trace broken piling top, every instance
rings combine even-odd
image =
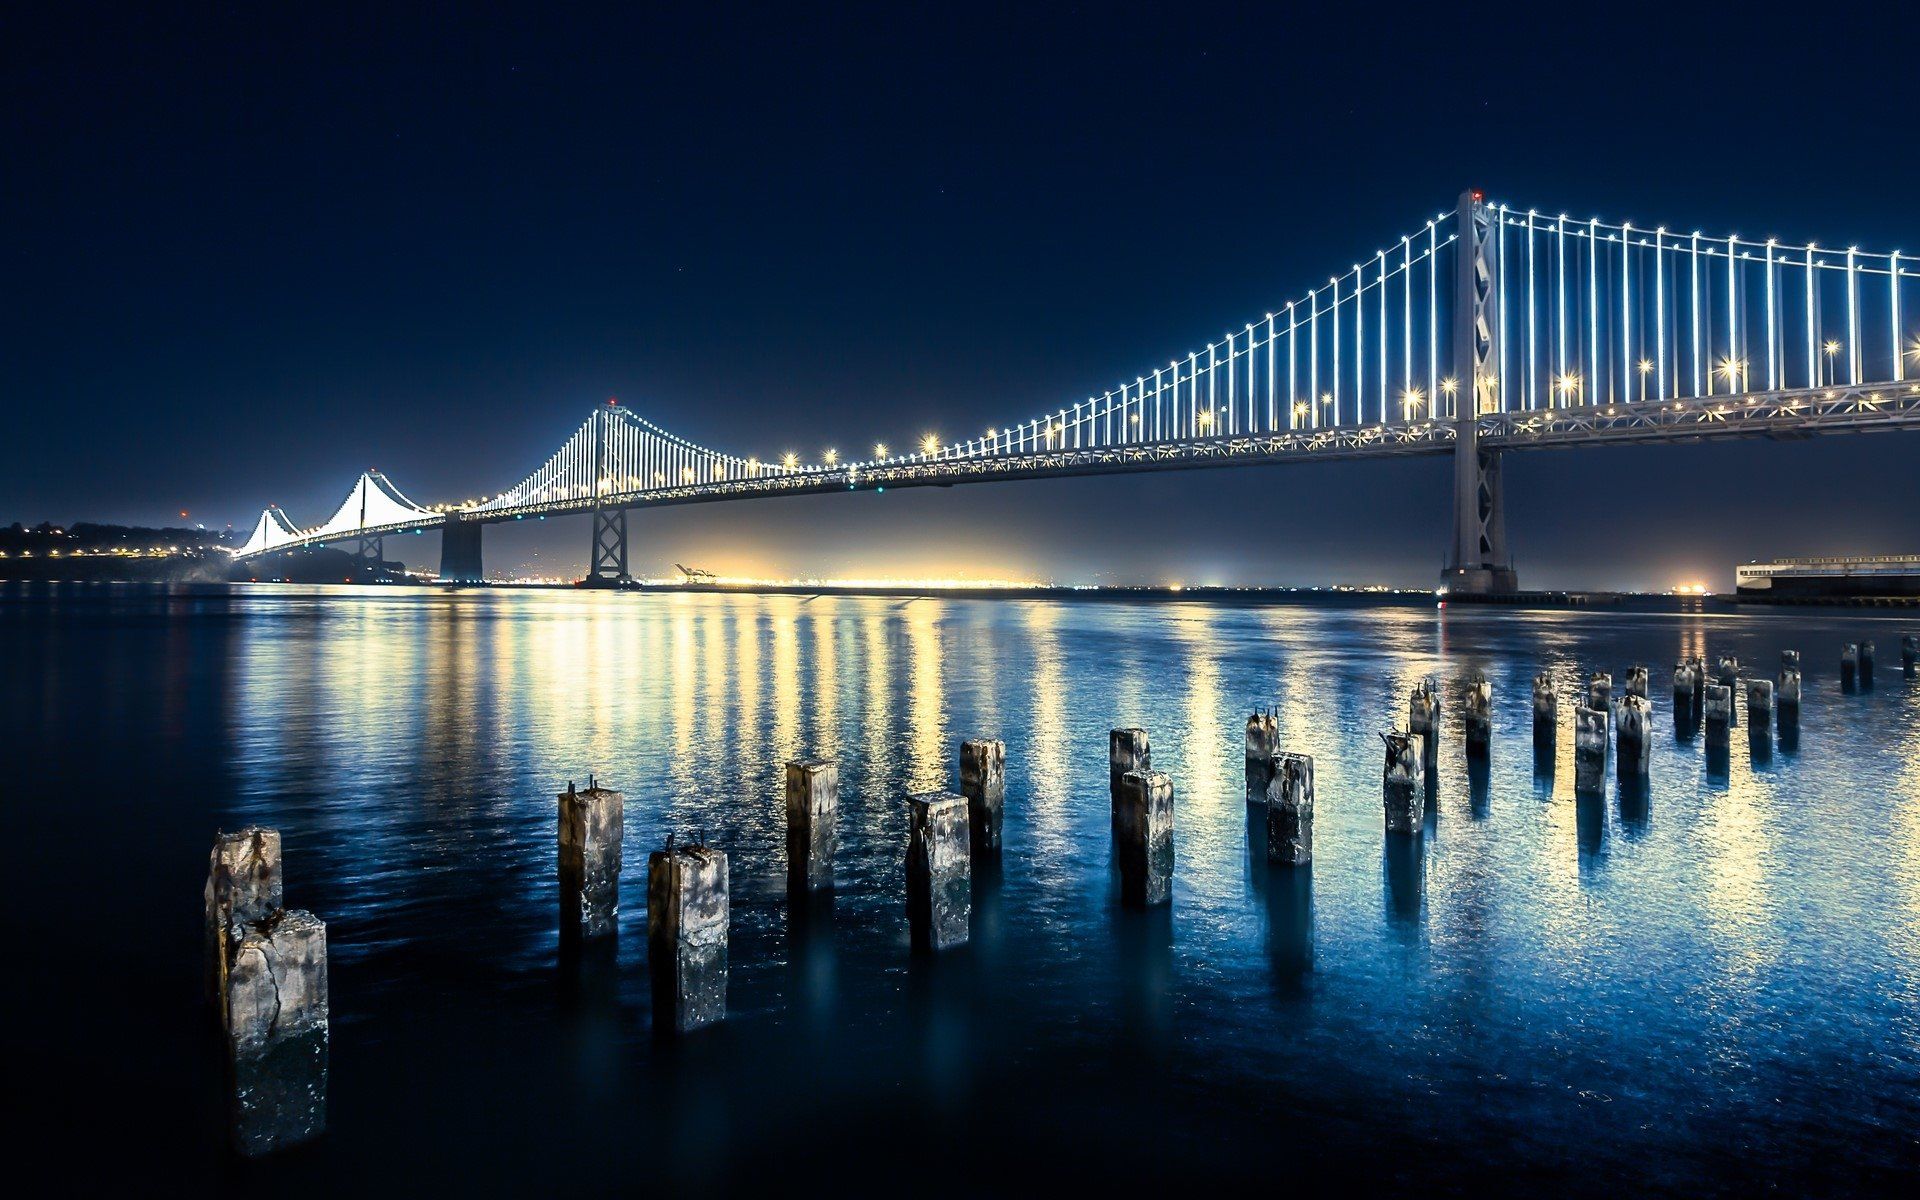
[[[818,814],[836,806],[838,791],[838,770],[836,761],[820,759],[795,759],[785,763],[786,800],[789,813],[800,812]]]
[[[1385,746],[1383,777],[1389,782],[1400,780],[1425,781],[1425,737],[1419,733],[1396,730],[1379,734]]]
[[[1465,694],[1465,707],[1469,717],[1484,716],[1489,712],[1491,703],[1491,683],[1484,677],[1477,676],[1467,682]]]
[[[239,925],[223,1000],[223,1015],[231,1052],[238,1056],[259,1054],[285,1039],[327,1027],[329,1008],[326,925],[309,911],[280,909],[264,918]]]
[[[276,829],[252,826],[233,832],[218,832],[210,854],[209,875],[205,891],[211,921],[216,905],[225,920],[259,920],[282,906],[283,894],[281,833]]]
[[[960,758],[960,772],[962,792],[968,799],[998,801],[1004,794],[1006,752],[1004,742],[997,739],[974,739],[962,741]]]
[[[1733,710],[1733,693],[1730,687],[1714,683],[1705,688],[1704,709],[1706,720],[1711,724],[1717,721],[1723,723],[1728,722],[1731,718]]]
[[[1799,651],[1794,649],[1782,650],[1781,657],[1781,666],[1783,671],[1789,669],[1797,671],[1801,666],[1801,656]]]
[[[1772,709],[1776,693],[1775,681],[1759,678],[1754,678],[1747,681],[1747,701],[1750,714],[1762,715]]]
[[[1598,754],[1604,757],[1607,741],[1609,714],[1608,710],[1580,704],[1575,708],[1574,723],[1576,754]]]
[[[1612,674],[1605,672],[1596,672],[1591,675],[1588,690],[1588,707],[1604,712],[1610,712],[1612,699],[1613,681]]]
[[[1115,728],[1110,731],[1110,771],[1112,783],[1117,788],[1120,776],[1129,771],[1146,771],[1151,769],[1151,749],[1147,731],[1140,728]]]
[[[677,845],[671,835],[667,847],[649,854],[648,925],[650,943],[671,942],[686,946],[725,943],[729,913],[729,874],[727,854],[702,844]]]
[[[218,832],[210,853],[208,878],[203,888],[205,962],[205,995],[224,1010],[227,975],[240,923],[263,919],[283,906],[281,834],[275,829],[254,826],[233,832]]]
[[[1533,691],[1537,705],[1542,697],[1548,697],[1557,699],[1557,690],[1552,676],[1549,672],[1541,671],[1534,676],[1533,683]]]
[[[1277,750],[1278,732],[1277,714],[1271,708],[1254,711],[1248,718],[1245,726],[1246,758],[1250,761],[1267,761],[1272,759]]]
[[[1439,707],[1438,691],[1434,682],[1430,677],[1418,681],[1410,690],[1408,712],[1410,731],[1430,736]]]
[[[969,804],[964,796],[949,791],[939,790],[909,795],[907,801],[909,812],[908,871],[923,870],[936,877],[951,871],[970,872]]]
[[[1618,736],[1622,738],[1645,738],[1650,724],[1652,709],[1651,701],[1644,697],[1628,694],[1619,700],[1618,711],[1619,723]]]
[[[1629,667],[1625,678],[1624,691],[1626,695],[1647,698],[1649,694],[1649,668],[1643,665]]]

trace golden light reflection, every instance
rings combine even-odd
[[[910,669],[908,709],[908,738],[913,766],[909,781],[910,792],[952,788],[953,782],[949,779],[945,698],[942,689],[941,621],[946,604],[931,598],[908,601],[901,616],[907,640]]]
[[[1038,852],[1051,857],[1062,853],[1071,835],[1068,825],[1073,803],[1068,765],[1083,749],[1072,744],[1072,734],[1067,725],[1063,662],[1058,630],[1061,608],[1053,604],[1028,603],[1021,605],[1022,624],[1031,648],[1027,660],[1030,679],[1030,804],[1033,816],[1032,832]],[[1104,741],[1093,753],[1105,754]]]

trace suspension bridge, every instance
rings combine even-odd
[[[368,560],[382,558],[384,536],[435,529],[442,533],[442,580],[482,581],[481,528],[491,523],[570,514],[592,515],[591,584],[628,582],[627,515],[631,509],[784,495],[1397,455],[1452,455],[1454,530],[1442,583],[1454,593],[1508,593],[1518,586],[1504,531],[1501,462],[1505,452],[1559,446],[1920,429],[1920,260],[1913,256],[1721,236],[1519,210],[1475,192],[1300,297],[1104,393],[957,441],[929,435],[916,445],[845,458],[749,457],[701,446],[612,401],[596,408],[535,471],[496,496],[460,505],[420,506],[376,470],[362,474],[330,518],[303,529],[269,506],[236,558],[349,542]]]

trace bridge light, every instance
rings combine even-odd
[[[1200,413],[1198,418],[1199,424],[1202,429],[1207,429],[1211,428],[1214,418],[1213,410],[1209,409]]]
[[[937,434],[929,433],[923,439],[921,445],[923,452],[930,455],[938,451],[940,444]]]
[[[1920,364],[1920,334],[1916,334],[1913,338],[1911,345],[1906,351],[1907,357],[1913,359],[1916,364]]]
[[[1454,396],[1457,392],[1458,388],[1458,383],[1457,379],[1449,377],[1441,381],[1440,387],[1443,393],[1450,397]]]
[[[836,465],[838,458],[837,450],[830,448],[824,452],[823,459],[824,463],[830,467]]]
[[[1558,377],[1555,381],[1555,386],[1562,396],[1569,399],[1579,394],[1581,386],[1581,378],[1577,373],[1567,372]]]
[[[1425,398],[1422,389],[1414,387],[1404,390],[1402,399],[1403,409],[1406,418],[1411,419],[1420,405],[1424,403]]]
[[[783,455],[783,466],[790,471],[796,468],[798,462],[797,455],[792,452],[788,452]]]
[[[885,460],[889,455],[888,448],[885,443],[876,443],[874,450],[874,458],[877,460]]]

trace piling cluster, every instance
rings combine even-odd
[[[310,912],[283,908],[280,833],[274,829],[252,828],[216,836],[205,890],[207,987],[228,1046],[235,1146],[249,1156],[300,1143],[324,1130],[328,1028],[327,927]],[[915,951],[936,954],[968,943],[972,918],[973,859],[1000,853],[1008,767],[1004,742],[978,738],[960,743],[960,792],[928,791],[906,799],[906,903]],[[698,837],[682,843],[672,835],[649,858],[647,931],[657,1030],[678,1035],[716,1024],[728,1015],[729,856]],[[1174,781],[1154,768],[1146,729],[1110,729],[1108,747],[1112,831],[1123,906],[1148,909],[1172,902],[1175,856]],[[557,844],[562,943],[607,938],[617,932],[624,834],[624,796],[592,779],[558,794]],[[1797,736],[1803,693],[1800,653],[1786,650],[1776,679],[1742,678],[1737,657],[1720,656],[1711,675],[1698,655],[1675,663],[1672,686],[1675,730],[1684,739],[1703,728],[1709,762],[1724,764],[1743,693],[1755,758],[1769,752],[1776,725],[1783,742]],[[1643,786],[1650,773],[1654,708],[1647,665],[1633,665],[1616,697],[1611,673],[1593,672],[1573,708],[1575,795],[1604,795],[1610,739],[1622,785]],[[1266,860],[1279,868],[1309,868],[1314,856],[1315,770],[1312,756],[1283,750],[1278,713],[1269,708],[1252,711],[1245,724],[1245,799],[1264,810]],[[1409,692],[1406,727],[1382,733],[1382,804],[1386,842],[1416,854],[1428,820],[1441,721],[1439,691],[1425,678]],[[798,759],[784,764],[789,890],[799,900],[834,889],[840,770],[832,760]],[[1493,740],[1493,684],[1478,674],[1466,682],[1462,702],[1463,747],[1470,761],[1490,757]],[[1536,767],[1551,771],[1557,747],[1559,693],[1550,672],[1533,678],[1531,710]],[[1874,644],[1847,642],[1841,653],[1841,684],[1847,692],[1872,687]],[[1901,641],[1903,671],[1920,671],[1920,637]]]
[[[329,1025],[326,925],[310,912],[283,908],[282,841],[279,830],[251,827],[215,836],[204,892],[208,993],[225,1036],[232,1139],[237,1152],[251,1157],[311,1140],[324,1132]]]

